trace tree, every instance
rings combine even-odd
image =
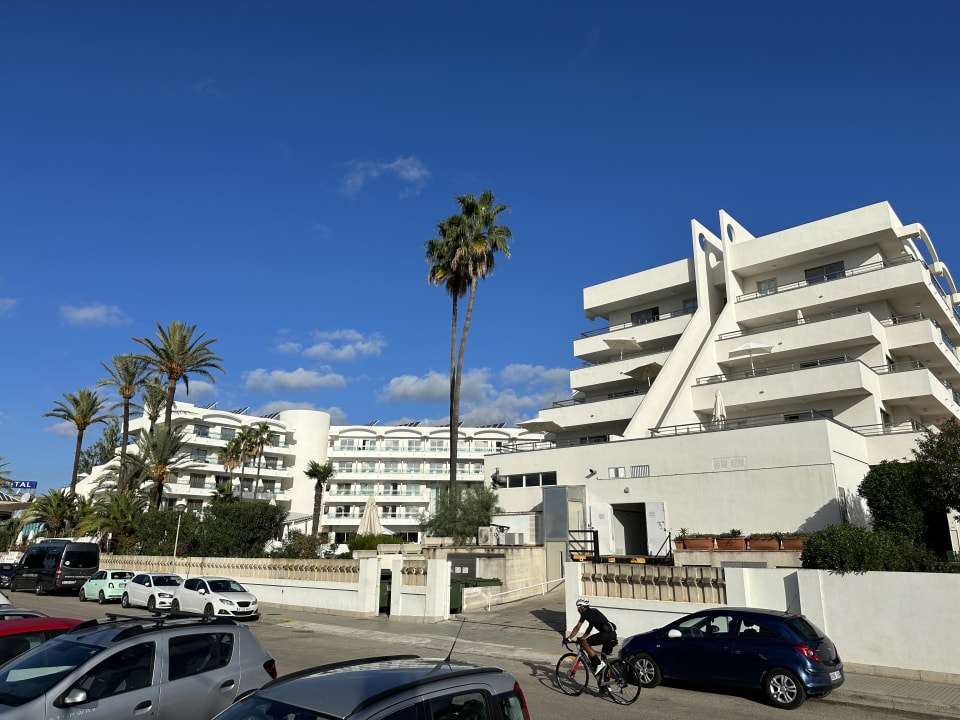
[[[76,508],[76,496],[61,489],[53,489],[35,499],[22,517],[22,526],[32,523],[42,523],[45,528],[44,533],[57,537],[61,536],[73,520]]]
[[[281,536],[287,511],[279,507],[265,502],[223,502],[215,499],[204,510],[200,548],[200,552],[205,556],[230,557],[265,557],[268,543]]]
[[[310,460],[304,474],[310,479],[314,480],[314,497],[312,521],[312,537],[318,537],[322,507],[323,493],[326,485],[333,476],[334,472],[332,462],[328,462],[322,465],[314,460]]]
[[[92,424],[105,422],[113,416],[104,411],[105,400],[96,393],[88,389],[81,389],[75,394],[64,393],[64,401],[56,401],[54,409],[44,414],[44,417],[54,417],[66,422],[72,423],[76,427],[77,435],[72,473],[70,479],[70,495],[75,497],[83,436],[86,429]]]
[[[951,417],[939,427],[938,433],[927,429],[926,435],[918,441],[914,454],[918,474],[926,482],[930,497],[944,508],[945,513],[948,509],[960,513],[960,420]]]
[[[161,377],[157,375],[151,375],[144,384],[141,389],[141,405],[144,412],[149,421],[149,430],[153,430],[159,418],[160,414],[164,412],[166,405],[166,389],[163,384]]]
[[[120,421],[114,416],[105,422],[99,439],[93,444],[82,450],[77,474],[89,474],[94,467],[109,464],[115,457],[116,449],[120,443]]]
[[[242,500],[243,484],[242,439],[236,436],[227,441],[226,445],[220,452],[219,457],[225,471],[230,475],[238,468],[240,468],[241,474],[239,493]]]
[[[90,517],[84,522],[78,520],[77,531],[89,535],[99,533],[103,539],[111,538],[111,550],[116,554],[128,554],[134,551],[137,541],[137,530],[147,507],[147,499],[131,491],[111,491],[94,503]]]
[[[257,460],[256,471],[256,477],[254,487],[254,497],[256,497],[260,483],[261,467],[265,448],[273,445],[271,429],[268,423],[264,422],[260,423],[250,428],[250,443],[252,455]]]
[[[150,353],[135,356],[166,379],[165,424],[170,426],[177,383],[183,381],[187,395],[189,395],[189,375],[194,373],[215,383],[211,370],[217,370],[226,374],[221,364],[222,358],[214,354],[209,346],[218,340],[214,339],[204,340],[205,332],[194,338],[196,325],[188,326],[178,321],[171,321],[166,329],[157,321],[156,341],[149,338],[133,338],[133,340],[145,346]]]
[[[484,190],[479,197],[464,195],[455,197],[461,212],[438,224],[438,238],[428,240],[425,244],[427,261],[431,264],[427,281],[435,285],[443,285],[453,300],[453,317],[451,339],[450,414],[450,471],[449,490],[453,490],[456,486],[459,431],[459,405],[464,355],[479,280],[484,279],[494,271],[496,253],[510,257],[509,244],[513,235],[508,227],[497,224],[498,215],[508,209],[504,204],[496,205],[492,191]],[[469,296],[458,349],[454,358],[458,328],[458,302],[468,291]]]
[[[237,461],[241,470],[240,487],[240,498],[242,501],[245,475],[245,469],[255,455],[255,440],[253,428],[246,426],[239,430],[236,436],[237,446]],[[254,487],[254,498],[255,500],[256,489]]]
[[[288,534],[282,546],[278,549],[271,552],[271,557],[286,558],[298,558],[303,559],[316,558],[321,555],[323,548],[323,543],[314,535],[307,535],[300,531],[292,530]]]
[[[885,460],[870,469],[858,489],[858,494],[865,499],[870,512],[872,526],[874,530],[899,534],[913,542],[923,542],[927,527],[925,518],[932,501],[928,484],[918,472],[916,464]],[[946,512],[946,508],[941,508],[941,512]]]
[[[201,541],[202,523],[197,513],[188,511],[181,514],[175,509],[149,509],[140,518],[137,525],[136,542],[138,552],[143,555],[157,555],[168,556],[172,555],[175,541],[177,541],[177,526],[180,522],[179,540],[177,546],[177,557],[195,556],[201,554]]]
[[[121,493],[125,488],[127,447],[129,440],[129,424],[132,399],[148,379],[149,367],[146,361],[131,354],[115,355],[112,360],[112,367],[101,362],[102,367],[107,371],[108,377],[100,380],[97,384],[102,387],[115,387],[122,401],[117,405],[122,408],[122,436],[120,446],[121,451],[119,472],[117,484]]]
[[[188,455],[183,452],[184,440],[181,427],[172,428],[167,424],[155,427],[153,431],[141,432],[137,439],[137,453],[130,456],[130,463],[135,472],[142,475],[152,483],[151,494],[152,505],[157,509],[161,508],[163,490],[172,469],[187,466]]]
[[[857,525],[832,525],[811,534],[806,541],[800,557],[803,568],[826,569],[840,574],[851,573],[864,573],[870,571],[926,572],[944,569],[931,552],[898,534],[884,531],[870,531]]]
[[[453,490],[442,490],[438,493],[435,513],[421,522],[421,530],[431,536],[444,537],[451,537],[459,544],[476,537],[478,528],[482,525],[489,525],[493,514],[501,512],[495,491],[482,485],[474,488],[463,489],[458,487]]]
[[[0,456],[0,487],[11,487],[13,480],[7,467],[9,463],[2,461],[4,457]]]

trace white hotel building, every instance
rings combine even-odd
[[[556,403],[520,426],[549,435],[529,452],[504,453],[486,459],[507,485],[499,494],[504,509],[540,516],[551,566],[563,553],[569,529],[597,529],[602,553],[635,555],[664,554],[669,531],[744,532],[813,530],[845,520],[866,525],[866,513],[856,489],[871,465],[883,460],[909,459],[922,431],[960,413],[960,323],[956,309],[960,295],[923,226],[902,223],[888,203],[884,202],[757,238],[722,210],[719,236],[694,220],[692,224],[692,257],[584,288],[585,316],[599,325],[574,339],[573,352],[581,365],[571,372],[572,399]],[[544,487],[543,477],[555,478],[556,486]],[[952,542],[957,549],[957,527],[951,526]]]
[[[197,511],[210,502],[219,484],[227,482],[242,499],[268,501],[288,511],[288,527],[310,534],[315,482],[304,474],[310,461],[332,462],[335,472],[325,492],[321,528],[339,543],[358,530],[368,496],[374,496],[382,527],[412,543],[420,539],[419,525],[423,514],[434,511],[437,491],[449,482],[449,427],[423,426],[417,423],[400,426],[331,426],[329,413],[310,410],[288,410],[263,417],[247,415],[245,409],[230,412],[217,409],[216,403],[203,407],[177,401],[171,423],[183,429],[185,458],[173,468],[164,490],[163,504],[169,508],[184,500],[190,510]],[[474,428],[459,427],[458,481],[466,486],[491,480],[484,476],[484,455],[495,453],[503,444],[540,439],[543,435],[522,429],[494,426]],[[272,444],[265,448],[257,482],[256,459],[249,461],[243,471],[226,472],[219,453],[241,428],[263,422],[270,426]],[[90,494],[110,466],[98,466],[77,485],[78,494]],[[136,437],[146,426],[146,418],[131,419],[131,436]]]

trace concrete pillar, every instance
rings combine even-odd
[[[438,559],[427,561],[427,583],[425,601],[424,622],[437,622],[449,619],[450,613],[450,587],[452,570],[450,561]]]
[[[359,573],[357,593],[357,614],[361,617],[375,617],[379,615],[380,558],[376,557],[359,559]]]

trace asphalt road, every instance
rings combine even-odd
[[[621,707],[598,695],[593,684],[579,697],[564,696],[553,684],[554,665],[561,652],[558,635],[556,657],[542,652],[519,652],[517,638],[527,631],[473,623],[461,633],[452,655],[461,660],[504,668],[518,679],[530,707],[532,720],[555,718],[576,718],[580,720],[635,720],[640,713],[645,720],[656,720],[700,718],[748,720],[788,717],[792,720],[821,720],[828,713],[832,720],[863,720],[881,718],[914,718],[923,716],[812,700],[792,712],[774,709],[763,703],[757,694],[719,689],[708,690],[674,685],[643,691],[634,706]],[[422,624],[355,620],[345,623],[328,616],[266,608],[260,621],[249,623],[254,633],[277,661],[280,674],[330,662],[387,654],[412,653],[427,657],[444,657],[449,651],[461,623]],[[9,600],[16,605],[40,610],[50,615],[87,619],[103,616],[103,612],[146,613],[139,609],[124,610],[117,605],[101,606],[92,602],[82,603],[74,596],[41,596],[7,592]]]

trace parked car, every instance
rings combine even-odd
[[[772,705],[788,709],[796,708],[809,696],[824,697],[844,682],[843,666],[833,642],[803,615],[772,610],[721,607],[688,615],[661,628],[626,638],[619,655],[630,663],[641,686],[647,688],[655,687],[665,678],[761,689]]]
[[[9,620],[27,617],[46,617],[46,614],[40,611],[26,608],[21,608],[10,605],[0,605],[0,620]]]
[[[167,573],[142,573],[133,576],[127,583],[121,595],[121,605],[125,608],[136,606],[145,607],[152,612],[156,610],[170,609],[175,589],[183,582],[183,578],[179,575]]]
[[[6,663],[12,659],[52,638],[57,636],[83,622],[77,619],[41,616],[24,616],[10,619],[0,623],[0,665]]]
[[[276,677],[276,662],[263,648],[247,627],[226,619],[151,617],[89,620],[0,667],[0,715],[6,720],[65,720],[86,715],[104,720],[125,720],[140,715],[156,720],[181,720],[185,718],[211,718],[232,703],[237,697],[250,692]]]
[[[184,612],[201,613],[210,617],[217,616],[252,619],[256,620],[260,616],[257,597],[249,592],[238,581],[221,577],[199,576],[187,580],[180,586],[176,590],[172,605],[173,612]]]
[[[0,588],[10,588],[10,581],[16,567],[16,563],[8,562],[2,562],[0,565]]]
[[[108,569],[96,571],[79,589],[78,596],[81,602],[91,599],[97,599],[100,605],[110,601],[117,601],[121,600],[124,588],[135,573],[129,570]]]
[[[37,594],[67,590],[74,592],[85,582],[87,578],[99,569],[99,546],[95,543],[79,542],[63,539],[46,539],[30,546],[17,563],[10,584],[10,591],[25,590],[32,590]]]
[[[460,720],[530,720],[527,704],[519,684],[514,677],[500,669],[441,659],[422,659],[412,654],[336,663],[294,673],[274,681],[235,703],[219,715],[215,720],[248,720],[252,718],[316,718],[360,720],[376,717],[401,719],[424,718],[456,718]]]

